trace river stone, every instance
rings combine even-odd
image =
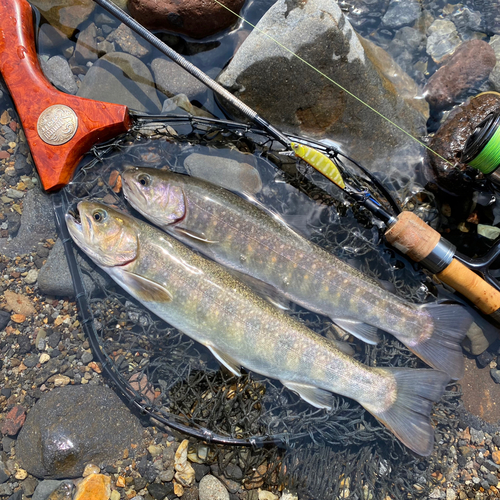
[[[432,75],[424,88],[424,94],[426,99],[432,107],[438,110],[450,107],[455,104],[458,98],[468,90],[477,86],[489,76],[496,63],[496,58],[494,50],[487,42],[480,40],[471,40],[461,44],[447,62]]]
[[[145,40],[134,32],[126,24],[120,24],[117,29],[110,33],[111,34],[107,37],[107,41],[116,43],[122,50],[122,51],[130,54],[138,58],[143,57],[149,54],[151,50],[151,45]]]
[[[452,165],[435,155],[429,155],[430,167],[426,172],[426,176],[429,180],[433,180],[440,188],[451,194],[458,196],[471,195],[472,189],[472,184],[468,176],[464,176],[462,172],[469,170],[469,173],[474,173],[474,170],[461,163],[461,154],[467,140],[479,124],[491,113],[500,112],[500,95],[487,93],[471,99],[453,109],[432,139],[429,146],[445,159],[449,161]],[[460,168],[454,168],[455,163]]]
[[[78,89],[75,78],[72,72],[67,60],[63,57],[57,54],[46,61],[42,58],[40,58],[41,67],[46,77],[53,85],[66,92],[75,95]]]
[[[131,445],[140,443],[142,431],[138,420],[111,389],[103,386],[77,385],[55,389],[43,395],[30,412],[16,442],[16,457],[23,468],[36,477],[53,479],[79,477],[88,463],[104,465],[110,464],[123,455],[124,449],[130,449]]]
[[[490,83],[496,91],[500,91],[500,35],[496,35],[491,38],[489,43],[495,54],[497,62],[489,76],[489,81]]]
[[[224,486],[217,478],[212,475],[207,475],[201,479],[199,486],[199,500],[229,500],[230,497],[228,492]]]
[[[194,38],[203,38],[218,32],[234,24],[237,20],[236,16],[223,7],[212,1],[208,2],[204,0],[164,0],[160,2],[156,0],[128,0],[128,7],[131,14],[136,20],[148,28],[167,30],[188,35]],[[245,0],[225,0],[224,4],[235,13],[239,12]]]
[[[86,29],[79,33],[75,49],[75,53],[74,55],[75,59],[78,64],[85,64],[89,61],[94,61],[98,58],[97,49],[97,29],[94,23],[91,23]]]
[[[31,189],[27,193],[24,199],[24,204],[20,228],[17,236],[7,243],[0,238],[0,254],[6,255],[7,257],[14,258],[19,255],[29,253],[38,249],[38,243],[47,239],[56,237],[56,230],[52,202],[49,196],[43,193],[38,189]]]
[[[82,23],[86,21],[92,13],[96,4],[91,0],[34,0],[30,3],[39,9],[42,15],[50,24],[69,37],[73,36],[77,27]]]
[[[145,64],[137,58],[129,54],[120,52],[113,52],[105,55],[96,61],[86,74],[83,80],[77,95],[81,97],[113,103],[125,105],[132,109],[142,112],[156,114],[160,112],[161,106],[156,91],[151,73]]]
[[[402,150],[415,149],[406,136],[365,106],[360,103],[259,32],[263,31],[317,68],[412,134],[418,136],[424,132],[428,111],[428,105],[418,98],[420,90],[384,50],[357,36],[337,4],[330,0],[278,0],[259,21],[258,26],[245,40],[227,67],[218,78],[219,82],[275,126],[293,133],[330,138],[342,144],[346,151],[362,163],[368,163],[374,167],[385,168],[392,157],[397,158],[399,169],[404,164]],[[237,117],[237,110],[229,109]]]
[[[448,20],[438,19],[431,24],[428,30],[427,47],[427,52],[436,63],[440,63],[456,49],[461,43],[461,41],[454,23]]]
[[[250,164],[223,157],[205,155],[193,153],[184,160],[184,165],[189,174],[230,190],[243,193],[254,194],[259,192],[262,188],[262,182],[258,171]]]
[[[58,239],[51,250],[48,258],[38,273],[38,285],[41,292],[47,295],[69,297],[74,297],[74,292],[73,283],[68,264],[62,240]],[[85,288],[88,294],[91,296],[98,286],[106,287],[111,281],[101,273],[95,270],[95,266],[86,255],[78,254],[77,259],[84,272],[82,275]]]
[[[382,18],[382,25],[387,28],[392,29],[398,29],[404,26],[410,26],[419,18],[421,11],[421,7],[419,2],[415,0],[391,0],[388,9]]]

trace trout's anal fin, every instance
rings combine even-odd
[[[205,234],[201,232],[197,232],[193,230],[184,228],[175,225],[174,230],[189,238],[209,244],[219,243],[219,241],[213,241],[208,239]]]
[[[359,321],[347,319],[332,318],[333,322],[344,330],[363,341],[369,344],[374,345],[380,343],[380,337],[377,332],[377,328],[373,326]]]
[[[288,381],[280,380],[283,385],[292,391],[297,393],[300,397],[315,407],[319,408],[332,409],[333,396],[331,392],[312,386]]]
[[[173,297],[172,295],[164,286],[137,274],[129,272],[124,272],[121,276],[121,280],[127,289],[131,291],[133,295],[147,302],[168,302],[172,301]]]
[[[220,363],[224,366],[231,372],[238,377],[241,376],[240,365],[237,361],[233,360],[229,355],[218,350],[214,346],[207,345],[206,347],[208,348]]]

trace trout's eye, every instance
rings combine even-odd
[[[142,186],[147,187],[151,184],[151,178],[149,175],[145,174],[140,174],[138,177],[138,181]]]
[[[107,212],[101,209],[98,209],[94,211],[92,215],[94,220],[99,223],[103,222],[106,218],[107,216]]]

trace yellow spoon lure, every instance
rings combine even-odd
[[[310,165],[342,189],[345,189],[345,184],[337,167],[332,160],[322,153],[310,147],[298,143],[292,142],[291,147],[296,156],[300,158]]]

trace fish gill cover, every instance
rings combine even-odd
[[[457,385],[451,385],[431,415],[436,435],[435,451],[428,459],[415,456],[358,404],[349,399],[334,395],[334,407],[329,411],[315,409],[275,380],[247,373],[238,379],[220,368],[209,351],[153,315],[121,289],[106,282],[101,271],[96,267],[90,275],[95,285],[93,292],[77,295],[90,341],[112,381],[131,402],[158,421],[183,428],[202,439],[214,442],[210,452],[222,471],[230,476],[229,462],[236,457],[248,481],[264,480],[264,485],[297,489],[300,499],[359,498],[427,498],[436,479],[430,473],[445,467],[450,445],[455,441],[458,428],[457,406],[460,394]],[[130,212],[120,193],[119,174],[125,165],[165,167],[185,174],[184,159],[193,152],[241,159],[241,155],[258,170],[263,184],[258,200],[316,243],[374,278],[391,283],[398,295],[415,302],[422,302],[431,296],[431,283],[427,276],[384,245],[378,228],[367,211],[346,201],[341,193],[303,163],[278,153],[269,137],[247,127],[189,117],[181,117],[160,122],[140,121],[131,133],[111,143],[94,148],[84,160],[74,180],[62,194],[62,208],[69,209],[82,199],[100,200]],[[423,365],[408,349],[391,336],[383,335],[381,344],[374,346],[353,340],[356,359],[370,366],[419,367]],[[329,320],[297,306],[291,306],[290,313],[315,331],[331,337],[335,336]],[[361,176],[354,179],[362,184],[370,181]]]

